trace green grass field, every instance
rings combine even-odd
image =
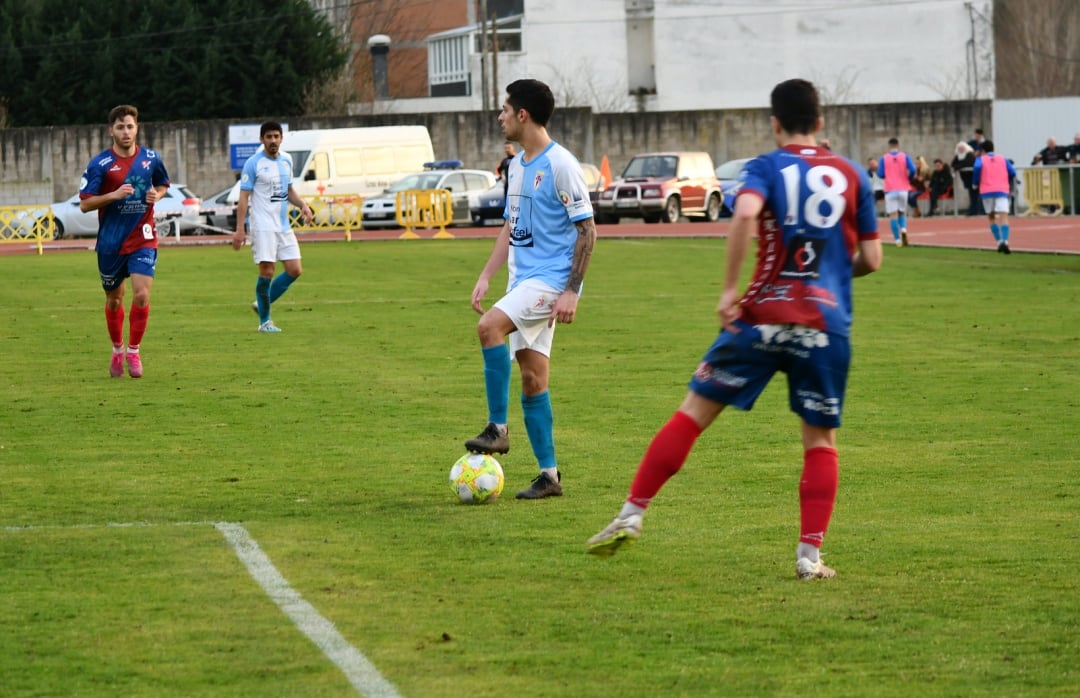
[[[305,274],[273,310],[282,335],[259,335],[250,306],[255,276],[249,253],[223,248],[164,249],[160,256],[141,380],[110,379],[102,297],[91,252],[1,258],[0,349],[0,696],[468,696],[1075,696],[1080,682],[1080,498],[1080,325],[1080,257],[889,247],[880,273],[856,281],[855,356],[841,442],[841,492],[824,551],[838,579],[804,584],[794,579],[801,449],[782,379],[773,382],[752,413],[725,412],[653,504],[641,540],[607,561],[584,554],[584,542],[616,514],[647,441],[681,401],[688,377],[714,337],[724,249],[723,240],[602,240],[598,243],[576,323],[557,332],[551,384],[565,496],[531,503],[512,499],[535,474],[514,382],[504,498],[482,508],[457,504],[446,473],[486,420],[481,363],[468,296],[492,243],[466,240],[305,244]],[[236,524],[248,533],[297,595],[379,673],[332,661],[333,651],[310,640],[244,564],[216,522]]]

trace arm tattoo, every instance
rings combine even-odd
[[[579,293],[583,282],[584,276],[590,261],[596,237],[596,230],[593,218],[588,218],[574,223],[578,233],[578,237],[575,247],[570,274],[566,289]]]

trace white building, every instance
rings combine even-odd
[[[499,52],[493,53],[478,23],[429,36],[429,83],[433,94],[456,95],[356,105],[354,111],[380,110],[393,113],[480,110],[487,83],[489,105],[500,102],[504,84],[519,77],[536,77],[551,85],[561,106],[590,106],[597,112],[732,109],[766,106],[770,87],[786,78],[803,77],[816,82],[827,104],[875,104],[994,98],[991,0],[523,0],[524,13],[498,21]]]

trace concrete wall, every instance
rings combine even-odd
[[[663,150],[702,150],[710,153],[717,165],[728,159],[751,156],[773,148],[766,109],[648,113],[595,114],[588,108],[558,109],[549,128],[554,138],[574,151],[582,161],[597,163],[607,154],[613,173],[619,173],[634,153]],[[990,102],[936,103],[829,107],[825,112],[825,132],[834,150],[861,162],[886,151],[888,138],[896,135],[907,153],[951,160],[956,141],[968,139],[977,125],[992,133]],[[107,130],[101,126],[0,129],[0,205],[48,203],[63,200],[77,191],[81,174],[89,159],[109,145]],[[503,140],[495,112],[361,115],[287,120],[290,129],[417,124],[429,127],[437,158],[461,159],[467,167],[493,169],[501,157]],[[228,120],[142,123],[139,142],[162,153],[173,181],[185,183],[199,196],[208,196],[236,181],[229,167]]]

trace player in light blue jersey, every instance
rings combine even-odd
[[[306,222],[312,221],[312,210],[292,186],[292,160],[288,153],[281,150],[283,131],[278,122],[264,122],[260,128],[260,140],[262,148],[245,162],[241,176],[240,193],[237,208],[237,226],[232,242],[234,249],[239,250],[245,242],[245,220],[251,236],[251,243],[254,260],[258,267],[255,309],[259,316],[258,332],[273,333],[282,331],[270,319],[271,304],[281,296],[302,273],[301,256],[297,239],[291,228],[288,209],[290,203],[299,208]],[[278,260],[284,263],[284,271],[275,278],[274,274]]]
[[[507,429],[512,357],[518,361],[522,381],[521,400],[526,430],[540,470],[530,487],[515,494],[518,499],[535,499],[562,495],[561,476],[555,457],[552,406],[548,389],[550,352],[556,323],[573,323],[584,277],[597,238],[588,189],[578,159],[549,137],[546,126],[554,110],[554,98],[548,86],[535,79],[513,81],[507,88],[507,96],[498,119],[507,139],[519,143],[523,149],[509,164],[504,224],[471,295],[472,308],[482,315],[477,327],[482,350],[489,422],[479,436],[464,443],[468,450],[483,453],[507,453],[510,447]],[[493,275],[505,264],[508,269],[508,290],[486,313],[481,305]]]

